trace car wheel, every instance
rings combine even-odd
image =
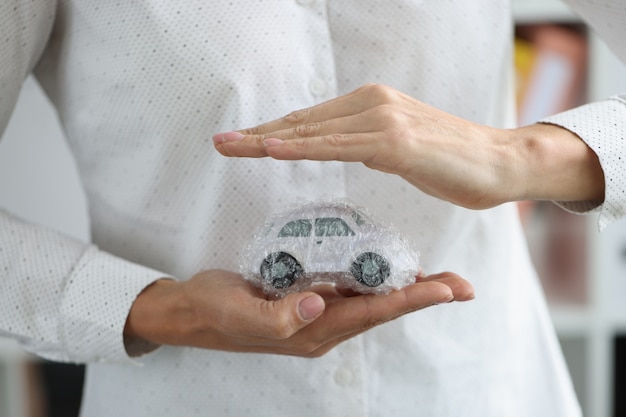
[[[390,274],[390,268],[386,259],[381,255],[371,252],[366,252],[359,255],[353,263],[351,267],[351,272],[359,283],[361,283],[369,287],[376,287],[382,284],[387,279]]]
[[[261,264],[260,271],[263,278],[271,283],[274,288],[281,289],[289,288],[303,273],[303,268],[294,257],[284,252],[278,252],[268,255]]]

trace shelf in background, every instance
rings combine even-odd
[[[535,23],[548,21],[553,23],[560,22],[566,23],[579,22],[580,18],[565,5],[559,1],[551,0],[514,0],[512,3],[513,17],[517,23],[523,23],[530,22]]]
[[[593,318],[589,308],[585,307],[561,306],[550,306],[550,312],[551,316],[559,335],[567,336],[578,335],[585,336],[593,321]]]

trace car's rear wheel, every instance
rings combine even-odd
[[[351,272],[359,283],[363,284],[369,287],[376,287],[382,284],[390,275],[390,269],[389,264],[386,259],[382,256],[373,252],[366,252],[359,255],[353,263],[351,267]]]
[[[279,289],[284,289],[289,287],[303,274],[303,268],[294,257],[287,253],[283,252],[278,252],[268,255],[261,264],[260,271],[263,278],[271,283],[274,288]]]

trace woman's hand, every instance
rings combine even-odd
[[[133,305],[126,324],[125,338],[140,339],[156,344],[180,345],[239,352],[257,352],[316,357],[326,353],[338,344],[371,328],[411,312],[442,303],[471,300],[474,296],[472,285],[452,272],[416,278],[416,283],[386,295],[345,295],[327,286],[316,286],[310,291],[288,295],[278,300],[269,300],[255,287],[235,273],[219,270],[200,272],[188,281],[159,280],[141,293]]]
[[[336,160],[350,162],[361,162],[371,168],[398,175],[426,193],[464,207],[479,209],[491,207],[508,201],[531,200],[602,200],[604,192],[604,177],[596,155],[573,133],[553,125],[539,124],[517,129],[498,129],[471,122],[441,111],[384,85],[367,85],[349,94],[307,109],[296,111],[282,118],[250,129],[216,134],[213,138],[218,151],[226,156],[255,157],[269,156],[278,159]]]

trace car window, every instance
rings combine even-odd
[[[280,237],[305,237],[310,236],[312,228],[311,220],[306,219],[300,219],[298,220],[290,221],[281,229],[278,235]]]
[[[340,218],[318,218],[315,222],[315,236],[351,236],[355,235],[351,228]]]

